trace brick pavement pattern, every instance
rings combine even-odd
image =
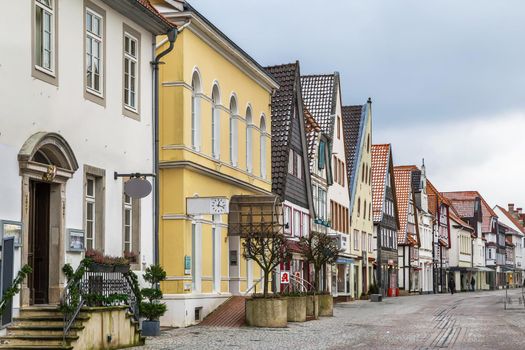
[[[508,292],[513,298],[512,310],[505,311],[503,305],[504,291],[432,295],[390,298],[382,303],[374,303],[363,301],[337,304],[334,309],[334,316],[304,323],[290,323],[288,328],[282,329],[233,328],[196,326],[187,328],[163,331],[160,337],[147,339],[146,346],[133,350],[204,349],[208,350],[215,349],[329,349],[333,350],[354,349],[411,349],[415,350],[434,349],[459,349],[463,350],[498,349],[512,350],[525,349],[525,308],[517,302],[522,290],[512,290]]]

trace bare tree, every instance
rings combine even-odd
[[[264,277],[263,296],[266,298],[268,294],[268,283],[269,277],[273,270],[282,262],[288,261],[291,258],[287,248],[285,236],[281,233],[277,232],[252,232],[243,237],[243,257],[254,261],[259,265],[263,272]]]
[[[323,267],[336,263],[338,257],[341,251],[338,246],[337,242],[334,238],[329,236],[325,233],[315,232],[311,232],[309,236],[300,238],[300,244],[304,255],[308,262],[312,263],[314,267],[314,286],[317,291],[319,291],[319,282],[320,272]],[[326,289],[326,283],[325,285],[325,291]]]

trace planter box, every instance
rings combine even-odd
[[[370,297],[370,301],[373,302],[382,302],[382,295],[380,294],[371,294]]]
[[[89,267],[89,271],[94,272],[113,272],[114,268],[114,266],[113,265],[103,264],[93,262]]]
[[[319,296],[317,295],[309,295],[305,298],[307,298],[306,307],[306,313],[307,317],[311,317],[312,318],[317,319],[319,315]]]
[[[319,316],[333,316],[333,296],[331,295],[319,295]]]
[[[287,320],[290,322],[305,322],[307,314],[307,296],[298,296],[296,297],[288,297],[287,302]]]
[[[114,268],[114,272],[126,273],[129,272],[130,268],[130,265],[115,265]]]
[[[278,328],[283,328],[287,326],[287,299],[275,298],[253,298],[251,299],[246,299],[246,309],[245,313],[247,325],[255,327]]]

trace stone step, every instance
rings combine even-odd
[[[39,346],[40,348],[44,346],[63,346],[63,335],[8,335],[1,338],[1,343],[8,345],[26,345]],[[74,336],[69,335],[65,337],[66,343],[70,343],[78,339],[80,337]]]
[[[64,322],[63,314],[58,315],[48,316],[16,317],[13,318],[14,325],[23,325],[27,326],[40,325],[59,326],[63,326]],[[76,318],[76,321],[74,323],[75,326],[81,326],[83,321],[89,320],[89,316],[81,314]]]
[[[62,315],[61,311],[56,307],[58,306],[43,306],[39,307],[24,307],[20,309],[19,317],[23,317],[42,316],[49,316]]]
[[[37,345],[16,345],[4,344],[0,344],[0,349],[4,349],[15,350],[20,349],[20,350],[24,349],[47,350],[72,350],[73,346],[69,345],[63,346],[59,346]]]
[[[51,326],[42,324],[43,325],[29,325],[21,324],[19,325],[14,325],[7,328],[7,335],[63,335],[63,325],[55,325]],[[75,336],[85,328],[77,325],[70,328],[69,334]]]

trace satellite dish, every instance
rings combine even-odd
[[[133,178],[125,182],[124,187],[124,192],[132,198],[137,199],[143,198],[147,196],[151,193],[152,187],[151,183],[148,180],[140,178]]]

